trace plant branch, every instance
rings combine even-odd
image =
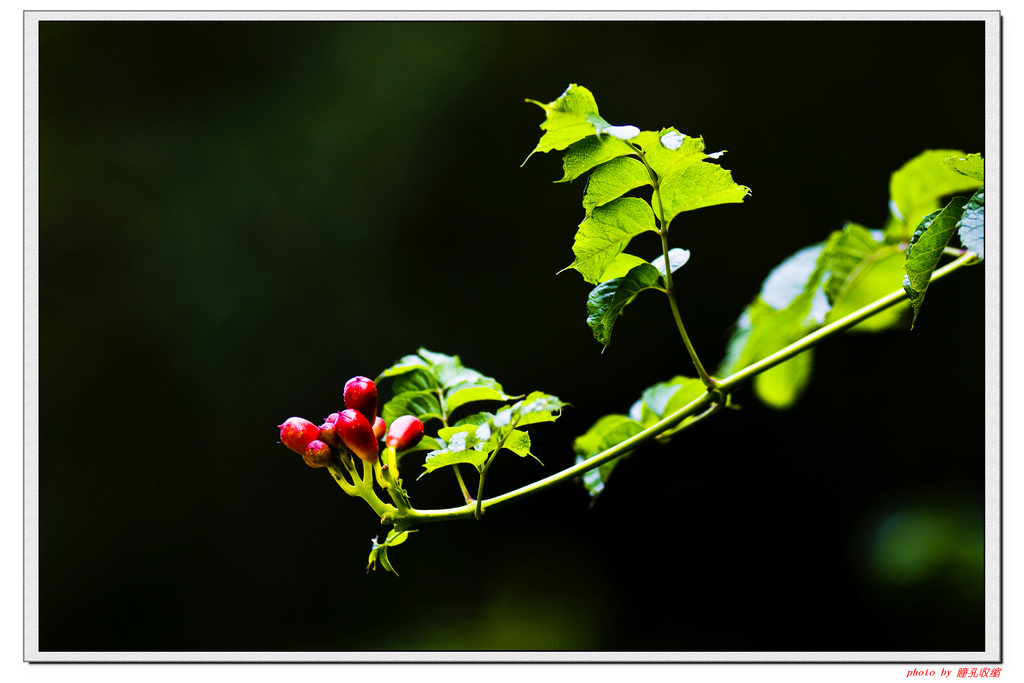
[[[686,331],[674,293],[674,284],[667,238],[669,230],[669,221],[665,220],[664,205],[661,194],[661,185],[659,177],[647,161],[645,152],[637,145],[629,143],[636,152],[647,170],[654,189],[652,194],[656,197],[659,213],[658,219],[660,227],[659,232],[661,240],[665,273],[665,292],[669,300],[671,311],[677,327],[688,353],[700,379],[709,390],[717,389],[716,381],[706,372]]]
[[[837,334],[906,299],[906,293],[900,289],[844,317],[809,334],[781,350],[717,382],[718,391],[705,393],[690,403],[633,436],[606,450],[552,475],[499,496],[454,508],[427,510],[410,509],[395,517],[396,529],[410,529],[422,523],[472,518],[479,507],[497,507],[524,496],[533,495],[584,473],[625,454],[650,440],[667,433],[688,417],[699,414],[696,419],[702,419],[714,413],[722,405],[714,400],[716,396],[726,394],[742,383],[808,349],[830,336]],[[973,252],[967,252],[954,261],[932,273],[931,281],[937,280],[962,267],[973,263],[979,257]]]

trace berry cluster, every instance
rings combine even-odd
[[[317,468],[329,465],[336,454],[345,448],[370,465],[378,461],[380,449],[380,440],[384,439],[386,447],[399,451],[415,446],[423,438],[424,430],[422,422],[414,416],[408,415],[395,419],[389,431],[383,418],[377,415],[377,390],[373,381],[366,377],[358,376],[350,379],[344,386],[344,410],[330,414],[319,427],[304,418],[292,417],[279,426],[281,442],[291,450],[302,455],[305,462],[311,467]]]

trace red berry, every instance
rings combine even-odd
[[[410,415],[406,415],[395,419],[392,424],[385,440],[387,446],[399,451],[415,446],[424,437],[424,426],[420,420]]]
[[[361,459],[368,462],[374,462],[378,459],[379,445],[369,421],[359,412],[354,409],[346,409],[340,413],[335,425],[335,432],[340,440]]]
[[[330,446],[325,442],[318,440],[314,440],[309,443],[303,457],[304,461],[311,467],[316,468],[324,467],[328,465],[332,456],[332,452]]]
[[[339,414],[338,412],[334,412],[325,418],[325,423],[335,423]]]
[[[376,417],[377,403],[377,390],[373,381],[366,377],[359,376],[351,378],[344,386],[344,400],[346,408],[359,411],[366,419],[368,423],[372,425]]]
[[[291,417],[278,427],[280,431],[280,440],[287,447],[297,453],[304,454],[310,442],[318,438],[319,428],[311,422],[299,417]]]
[[[387,431],[387,425],[381,416],[377,416],[374,421],[373,426],[373,431],[376,439],[379,440],[383,439]]]
[[[335,421],[328,418],[319,428],[319,432],[318,436],[319,440],[324,442],[334,448],[341,448],[341,443],[337,436],[335,428]],[[337,415],[337,412],[331,415]]]

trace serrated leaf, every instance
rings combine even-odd
[[[596,340],[606,348],[609,345],[613,326],[625,307],[640,291],[659,287],[660,274],[658,269],[646,262],[630,270],[625,277],[617,278],[598,284],[590,293],[587,304],[587,322]]]
[[[423,465],[426,474],[446,466],[462,463],[467,463],[478,469],[482,468],[487,459],[489,452],[482,447],[482,442],[475,438],[476,429],[455,432],[445,448],[429,452]]]
[[[984,160],[981,154],[975,153],[965,156],[950,156],[943,159],[942,163],[945,167],[982,182],[984,181]]]
[[[477,380],[458,384],[446,391],[445,400],[447,412],[450,414],[460,407],[469,403],[488,400],[497,401],[507,400],[511,397],[503,392],[500,384],[490,378],[481,378]]]
[[[622,140],[611,136],[603,136],[584,139],[572,144],[567,150],[563,158],[563,165],[564,175],[558,182],[569,182],[577,178],[590,170],[614,159],[635,153],[634,148]]]
[[[942,208],[940,202],[943,197],[959,192],[975,190],[981,185],[980,181],[951,169],[944,163],[947,158],[968,156],[960,150],[941,149],[927,150],[909,161],[891,175],[890,182],[890,208],[898,222],[888,229],[888,233],[892,241],[904,240],[911,235],[925,217]]]
[[[426,368],[416,368],[397,377],[393,386],[393,393],[396,395],[408,392],[428,392],[436,390],[439,386],[438,380],[431,370]]]
[[[515,453],[521,457],[526,457],[528,456],[536,458],[531,451],[531,438],[527,432],[517,429],[513,429],[505,441],[503,447]]]
[[[629,157],[619,157],[600,165],[589,176],[586,190],[583,201],[583,207],[588,217],[594,209],[620,197],[627,192],[640,187],[651,184],[651,178],[646,168],[639,160]]]
[[[667,171],[661,180],[660,198],[664,203],[664,219],[669,222],[680,213],[706,207],[729,203],[741,203],[750,193],[750,189],[733,181],[731,172],[715,164],[702,161],[683,166],[675,165]],[[655,193],[652,203],[659,217],[662,215],[658,205],[658,193]]]
[[[645,132],[632,141],[643,149],[648,163],[657,174],[659,178],[663,178],[668,171],[680,172],[688,165],[701,161],[708,156],[703,153],[705,146],[703,138],[687,136],[672,127],[662,129],[659,133]]]
[[[417,355],[407,355],[397,362],[379,374],[374,381],[377,383],[386,378],[398,376],[412,371],[416,369],[428,369],[428,363]]]
[[[618,199],[596,209],[580,225],[575,237],[573,249],[576,258],[568,268],[576,269],[590,284],[599,284],[605,270],[624,249],[633,237],[647,231],[657,232],[651,207],[642,199],[626,197]]]
[[[397,395],[385,404],[381,414],[388,426],[396,419],[404,415],[411,415],[426,423],[428,420],[441,417],[441,412],[436,393],[421,391],[411,391]]]
[[[585,433],[576,439],[573,446],[577,463],[616,445],[642,431],[643,427],[640,423],[624,415],[613,414],[602,417]],[[585,473],[582,477],[583,484],[593,499],[604,489],[612,471],[621,460],[633,452],[630,451],[615,459]]]
[[[984,185],[977,190],[964,207],[964,212],[958,230],[962,246],[978,254],[980,260],[984,260]]]
[[[472,414],[461,419],[457,422],[455,426],[460,426],[469,425],[478,426],[488,422],[494,418],[494,414],[487,412],[480,412]]]
[[[545,111],[545,121],[539,126],[545,132],[532,153],[566,149],[570,145],[588,136],[596,134],[594,119],[599,116],[597,104],[589,90],[572,83],[556,100],[546,104],[533,100],[526,100],[539,106]]]
[[[566,404],[556,397],[542,392],[532,392],[523,399],[512,405],[503,407],[495,415],[492,422],[495,428],[500,429],[510,427],[524,426],[536,423],[554,421],[559,415],[561,410]]]
[[[907,249],[905,266],[906,274],[903,284],[904,288],[911,300],[914,311],[912,327],[918,315],[929,285],[931,276],[940,259],[944,250],[963,216],[968,199],[962,197],[954,197],[945,208],[926,217],[917,228]]]

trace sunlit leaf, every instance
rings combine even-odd
[[[664,219],[669,222],[680,213],[697,209],[721,204],[742,202],[750,193],[750,189],[733,181],[731,172],[713,163],[699,162],[683,166],[675,165],[668,170],[661,180],[660,198],[664,203]],[[655,213],[661,218],[657,192],[652,201]]]
[[[890,209],[900,222],[890,229],[890,237],[895,241],[910,237],[924,217],[941,208],[940,200],[948,195],[977,189],[981,184],[980,180],[960,173],[945,164],[947,158],[967,158],[966,154],[960,150],[940,149],[926,151],[912,159],[892,174],[890,181]]]
[[[950,156],[943,159],[941,164],[950,169],[979,181],[984,181],[984,161],[981,154],[976,153],[965,156]]]
[[[629,157],[619,157],[598,166],[589,176],[586,190],[583,201],[583,207],[588,217],[594,209],[622,196],[627,192],[640,187],[651,184],[651,179],[646,168],[639,160]]]
[[[487,400],[498,401],[507,400],[511,397],[503,392],[500,384],[490,378],[479,378],[479,379],[454,385],[445,393],[446,410],[450,414],[463,405],[474,402]]]
[[[441,417],[441,412],[436,392],[409,391],[396,396],[385,404],[381,413],[384,420],[389,426],[396,418],[406,415],[411,415],[426,423],[428,420]]]
[[[640,146],[645,153],[647,162],[657,174],[659,178],[663,178],[668,172],[679,173],[687,166],[707,158],[703,152],[705,147],[703,138],[686,136],[674,128],[664,128],[659,133],[649,132],[644,132],[631,142]]]
[[[598,420],[588,431],[576,439],[573,446],[577,463],[616,445],[642,431],[643,427],[640,423],[624,415],[606,415]],[[604,489],[613,468],[630,452],[585,473],[582,478],[583,484],[593,499]]]
[[[601,277],[601,282],[606,282],[613,279],[625,277],[634,267],[647,263],[644,259],[625,252],[620,252],[605,269]]]
[[[593,95],[585,88],[572,83],[562,95],[555,100],[546,104],[533,100],[526,100],[539,106],[545,111],[545,121],[539,126],[545,131],[533,153],[565,149],[570,145],[588,136],[596,134],[594,119],[598,114],[598,108]]]
[[[589,137],[572,144],[567,150],[563,158],[563,165],[564,175],[558,182],[569,182],[600,165],[617,158],[634,153],[634,149],[627,143],[622,140],[612,136],[602,136],[601,138]]]
[[[576,269],[590,284],[598,284],[605,270],[623,250],[633,237],[646,231],[657,232],[651,207],[643,199],[624,197],[595,209],[581,224],[576,234],[573,249],[576,258],[568,268]]]
[[[849,279],[826,318],[826,322],[832,322],[848,315],[869,304],[902,288],[905,255],[894,245],[888,245],[873,253],[866,261],[859,266],[855,274]],[[876,332],[895,327],[909,321],[910,300],[905,300],[865,319],[848,330],[852,332]]]
[[[813,358],[814,350],[810,349],[772,368],[757,375],[754,380],[754,390],[760,400],[769,406],[778,409],[787,409],[793,406],[810,381],[813,365]]]

